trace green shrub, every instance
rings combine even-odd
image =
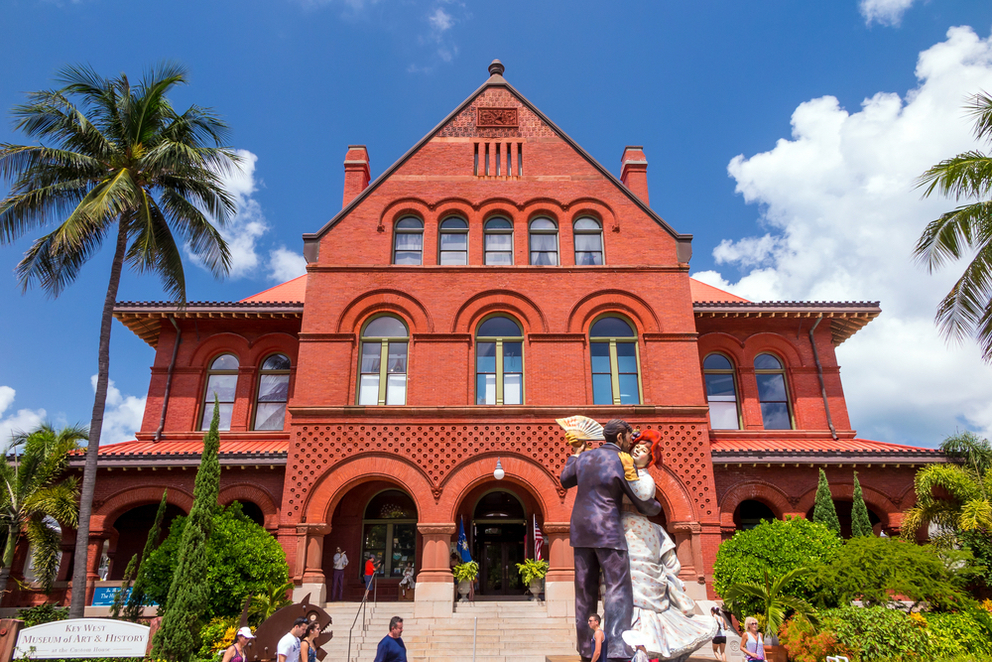
[[[866,606],[895,606],[902,608],[902,604],[893,604],[893,595],[918,604],[925,603],[933,610],[960,610],[974,603],[965,589],[972,576],[970,553],[951,550],[940,550],[897,539],[866,536],[851,539],[844,544],[830,563],[820,566],[817,572],[817,583],[822,589],[819,598],[819,606],[841,606],[859,599]]]
[[[833,632],[838,642],[854,651],[861,662],[870,662],[887,660],[911,662],[918,660],[929,660],[929,637],[925,630],[914,622],[911,616],[902,611],[879,606],[871,607],[846,606],[821,612],[821,628]]]
[[[771,577],[778,577],[795,568],[813,566],[833,560],[842,543],[840,538],[824,525],[800,518],[796,519],[764,521],[752,530],[738,532],[720,545],[714,567],[714,589],[721,596],[735,583],[762,583],[766,569]],[[804,575],[783,588],[782,594],[811,602],[815,596],[813,579]],[[739,618],[764,610],[756,599],[740,599],[734,614]]]
[[[29,627],[50,622],[64,620],[68,618],[68,608],[64,607],[60,607],[54,604],[48,603],[18,610],[15,618],[24,621],[24,628]]]
[[[273,536],[242,513],[240,504],[235,503],[225,509],[218,508],[213,517],[213,531],[207,543],[207,556],[209,568],[207,578],[210,594],[207,618],[240,615],[247,596],[264,592],[270,584],[280,585],[288,581],[288,568],[284,551]],[[177,517],[172,523],[168,537],[143,565],[149,599],[160,605],[160,612],[166,601],[171,579],[176,568],[179,544],[187,517]]]
[[[992,623],[988,613],[980,610],[969,610],[956,613],[927,614],[925,617],[930,640],[931,657],[944,656],[959,656],[974,655],[982,659],[992,659]]]

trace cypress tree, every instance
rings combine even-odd
[[[857,475],[856,470],[854,473],[854,487],[852,513],[852,537],[867,536],[873,536],[874,534],[870,521],[867,508],[863,498],[862,490]]]
[[[155,635],[152,659],[168,659],[173,662],[188,662],[200,646],[199,629],[203,614],[207,611],[209,600],[207,542],[212,533],[213,517],[218,504],[220,470],[219,459],[219,404],[216,398],[210,429],[205,436],[200,465],[195,480],[194,499],[179,547],[177,567],[170,586],[160,628]]]
[[[115,596],[112,604],[111,615],[111,619],[118,619],[122,608],[125,604],[124,598],[131,586],[131,581],[135,573],[138,557],[136,554],[132,556],[127,565],[122,580],[122,584]]]
[[[840,535],[840,525],[839,520],[824,470],[821,468],[819,471],[819,480],[815,500],[815,504],[813,516],[813,521],[823,524],[832,530],[838,535]]]
[[[126,606],[123,611],[123,619],[136,622],[141,615],[146,597],[145,587],[146,579],[139,564],[135,580]],[[150,557],[151,553],[157,548],[167,506],[167,490],[165,490],[156,513],[155,519],[147,537],[145,546],[140,559],[141,564]]]

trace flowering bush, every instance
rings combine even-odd
[[[789,619],[780,630],[780,642],[787,650],[790,660],[797,662],[819,662],[829,655],[843,655],[852,660],[855,656],[855,652],[849,647],[838,642],[836,634],[832,630],[822,629],[817,631],[806,621],[802,619]]]
[[[907,613],[881,606],[869,607],[846,606],[821,612],[822,629],[834,634],[837,641],[850,648],[860,662],[871,662],[877,660],[929,660],[930,638],[927,631],[919,627]]]
[[[980,659],[992,659],[992,620],[986,611],[970,610],[956,613],[931,614],[927,616],[927,628],[930,638],[929,644],[932,657],[962,655],[971,654]]]

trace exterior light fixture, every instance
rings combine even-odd
[[[501,480],[505,477],[505,472],[502,466],[499,458],[498,457],[497,462],[495,469],[493,473],[493,477],[497,480]]]

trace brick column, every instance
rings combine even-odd
[[[99,569],[103,548],[105,538],[100,534],[91,534],[89,538],[87,558],[88,562],[85,592],[86,590],[84,605],[90,605],[94,595],[96,582],[99,581]]]
[[[542,532],[547,542],[549,570],[545,580],[545,599],[549,616],[564,617],[573,617],[575,597],[574,586],[574,557],[569,537],[570,527],[568,522],[547,522],[543,524]]]
[[[453,612],[453,580],[449,565],[450,545],[457,526],[453,523],[430,523],[417,525],[418,532],[421,533],[423,543],[422,566],[416,577],[415,606],[415,618],[430,618],[450,616]]]
[[[324,537],[331,531],[331,525],[326,523],[297,524],[297,534],[303,558],[302,562],[303,572],[301,586],[294,587],[293,596],[294,602],[298,602],[309,593],[311,603],[323,605],[326,601],[326,579],[322,569]]]

